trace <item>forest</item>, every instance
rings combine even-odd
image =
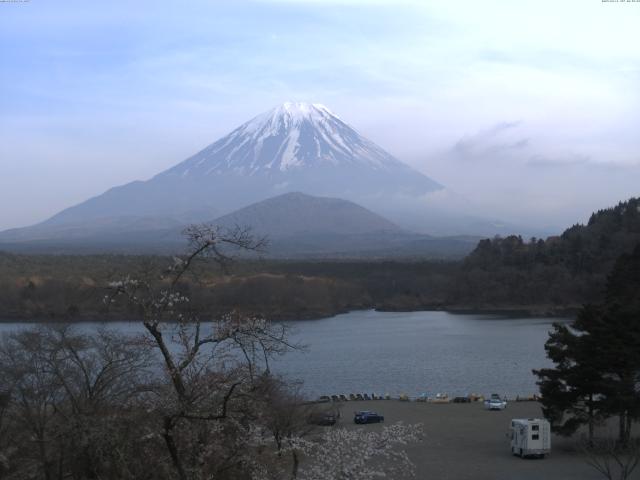
[[[632,198],[613,207],[594,212],[586,225],[575,224],[558,236],[541,239],[512,236],[481,240],[473,252],[461,261],[418,259],[403,261],[366,260],[302,261],[241,259],[221,269],[209,259],[199,263],[197,279],[183,286],[198,305],[215,317],[233,310],[248,314],[262,314],[274,320],[319,318],[355,309],[404,310],[441,309],[465,311],[522,311],[530,314],[545,315],[574,312],[586,301],[598,301],[602,298],[607,277],[615,261],[620,255],[631,252],[640,241],[640,199]],[[105,286],[123,271],[157,277],[171,258],[160,256],[116,255],[27,255],[0,253],[0,319],[71,321],[97,319],[137,319],[140,313],[129,306],[107,311],[102,301]]]

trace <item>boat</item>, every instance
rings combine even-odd
[[[451,401],[447,393],[437,393],[435,397],[430,399],[430,403],[450,403]]]

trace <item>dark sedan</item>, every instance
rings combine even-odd
[[[355,413],[354,419],[354,423],[358,424],[377,423],[384,421],[384,417],[376,412],[370,411],[360,411]]]

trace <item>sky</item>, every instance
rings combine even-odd
[[[640,193],[640,2],[608,2],[600,0],[440,1],[295,0],[158,2],[145,0],[96,2],[28,0],[0,4],[0,229],[30,225],[119,184],[148,178],[181,161],[253,117],[285,101],[321,102],[385,150],[463,197],[491,217],[556,229],[587,220],[589,213]]]

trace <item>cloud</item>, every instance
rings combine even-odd
[[[529,138],[523,137],[513,139],[505,138],[511,132],[517,129],[523,123],[520,121],[505,121],[495,124],[489,128],[472,135],[465,135],[456,142],[452,148],[453,153],[460,159],[467,160],[472,157],[477,158],[481,158],[490,155],[500,154],[509,151],[526,149],[530,142]]]
[[[158,8],[152,0],[133,2],[37,2],[37,8],[5,8],[0,16],[3,92],[0,100],[1,158],[13,159],[9,173],[0,176],[0,203],[20,206],[0,211],[0,228],[42,220],[57,210],[120,183],[149,177],[212,142],[251,117],[287,99],[323,102],[372,140],[403,160],[415,158],[415,167],[473,199],[495,195],[509,187],[518,193],[530,187],[551,192],[549,180],[557,171],[545,167],[577,165],[572,174],[588,171],[614,196],[636,191],[639,143],[636,127],[640,121],[640,52],[635,41],[640,9],[613,4],[575,0],[425,2],[421,0],[256,0],[245,2],[174,2]],[[591,209],[593,193],[583,188],[571,194]],[[512,192],[496,200],[496,209],[511,204]]]
[[[526,167],[554,168],[563,167],[584,166],[594,172],[629,170],[634,170],[640,167],[640,159],[623,161],[619,160],[600,161],[591,155],[576,153],[569,153],[564,155],[552,155],[536,154],[529,157],[525,163]]]
[[[561,157],[551,157],[539,154],[537,154],[530,157],[526,163],[527,166],[534,167],[553,168],[588,164],[592,162],[592,158],[590,156],[581,154],[572,154]]]
[[[522,135],[521,129],[523,122],[519,121],[504,121],[471,135],[466,135],[461,138],[453,145],[452,150],[455,158],[465,161],[472,161],[478,163],[490,163],[507,162],[513,166],[519,165],[534,168],[553,168],[586,165],[590,166],[611,164],[611,162],[596,162],[591,155],[570,151],[557,153],[557,146],[546,145],[541,141],[532,142],[530,138]]]

